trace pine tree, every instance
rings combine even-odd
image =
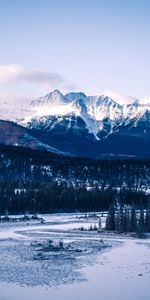
[[[106,229],[109,230],[113,230],[117,229],[115,227],[115,210],[114,203],[112,202],[109,207],[109,209],[106,219]]]
[[[98,231],[101,231],[102,227],[101,217],[99,217],[98,227]]]
[[[133,232],[137,232],[137,220],[136,213],[134,205],[132,205],[131,214],[130,227],[130,231]]]
[[[126,213],[126,231],[129,232],[130,232],[131,228],[130,223],[131,225],[131,218],[130,213],[128,208],[125,209]]]
[[[150,211],[148,210],[146,210],[145,223],[145,228],[146,232],[150,232]]]
[[[120,218],[119,231],[122,232],[126,232],[127,231],[126,228],[127,227],[126,224],[126,212],[123,208],[123,205],[121,205],[120,208]]]
[[[116,231],[120,231],[120,210],[118,209],[116,213],[115,222],[115,227]]]
[[[140,215],[138,225],[138,235],[143,236],[143,235],[145,231],[145,226],[144,217],[144,213],[143,209],[144,208],[140,209]]]

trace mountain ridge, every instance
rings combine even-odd
[[[128,124],[132,120],[136,119],[143,117],[145,112],[150,110],[150,104],[141,104],[139,99],[134,99],[132,103],[128,104],[120,105],[116,100],[109,97],[105,95],[97,96],[87,96],[83,93],[79,92],[72,92],[64,95],[57,90],[55,90],[43,97],[38,98],[34,102],[35,113],[29,117],[23,119],[22,122],[23,125],[28,127],[28,123],[31,123],[33,119],[37,119],[38,122],[41,122],[40,118],[44,119],[44,116],[46,120],[48,116],[59,116],[64,117],[73,115],[79,117],[81,117],[90,133],[92,133],[96,139],[101,139],[101,135],[99,134],[104,128],[104,122],[107,118],[109,120],[110,130],[105,136],[112,133],[118,125],[123,123]]]
[[[29,102],[22,107],[12,107],[12,113],[6,111],[2,104],[0,106],[0,119],[12,121],[29,131],[31,136],[39,142],[58,151],[73,155],[95,157],[122,155],[136,157],[146,156],[150,157],[149,151],[150,143],[150,104],[149,99],[145,100],[136,99],[136,98],[128,99],[126,104],[121,104],[124,98],[120,98],[120,103],[116,101],[117,96],[112,99],[110,93],[96,96],[87,96],[81,92],[72,92],[64,95],[56,89],[43,97],[38,98]],[[143,154],[140,149],[135,148],[144,147]]]

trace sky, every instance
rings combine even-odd
[[[12,101],[18,99],[20,101],[29,98],[35,98],[43,95],[57,88],[64,93],[71,91],[82,91],[89,95],[97,95],[104,91],[113,91],[125,95],[129,95],[137,97],[150,96],[149,72],[150,72],[150,0],[128,0],[124,1],[120,0],[0,0],[0,100],[10,99]]]

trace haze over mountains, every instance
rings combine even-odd
[[[54,152],[81,156],[101,158],[108,157],[139,158],[150,158],[150,99],[146,98],[144,99],[126,98],[110,92],[99,96],[87,96],[83,93],[69,93],[65,95],[56,90],[44,96],[24,104],[11,105],[7,103],[0,102],[0,119],[6,122],[0,121],[0,143],[3,144],[17,145],[37,149],[43,149]]]

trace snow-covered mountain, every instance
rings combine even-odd
[[[132,137],[132,140],[126,144],[131,145],[135,137],[142,142],[141,137],[147,142],[150,132],[150,98],[139,99],[121,96],[111,92],[104,92],[103,94],[95,96],[87,96],[83,93],[78,93],[72,92],[65,95],[56,90],[43,97],[30,101],[23,105],[21,104],[16,106],[14,105],[11,106],[6,103],[0,103],[0,119],[13,121],[27,128],[32,131],[32,135],[43,143],[57,148],[63,151],[69,152],[73,154],[82,155],[87,154],[96,156],[104,150],[104,155],[106,151],[105,147],[109,147],[109,152],[111,152],[111,146],[114,145],[114,140],[122,138],[124,141]],[[112,148],[112,154],[114,153],[113,146]],[[118,153],[122,152],[122,148]]]
[[[125,125],[131,122],[135,121],[135,123],[141,118],[143,118],[145,113],[150,110],[150,99],[145,100],[145,99],[140,100],[140,99],[129,98],[117,95],[117,94],[108,92],[105,94],[98,96],[87,96],[83,93],[69,93],[63,96],[57,89],[45,96],[32,101],[31,102],[28,107],[22,109],[22,118],[18,121],[23,125],[32,128],[36,126],[38,128],[42,123],[42,129],[45,123],[46,130],[51,130],[65,119],[68,121],[66,125],[66,130],[71,128],[72,117],[77,118],[81,118],[84,123],[86,128],[96,139],[100,139],[102,136],[106,136],[116,131],[118,127],[123,124]],[[106,131],[106,119],[108,124]]]

